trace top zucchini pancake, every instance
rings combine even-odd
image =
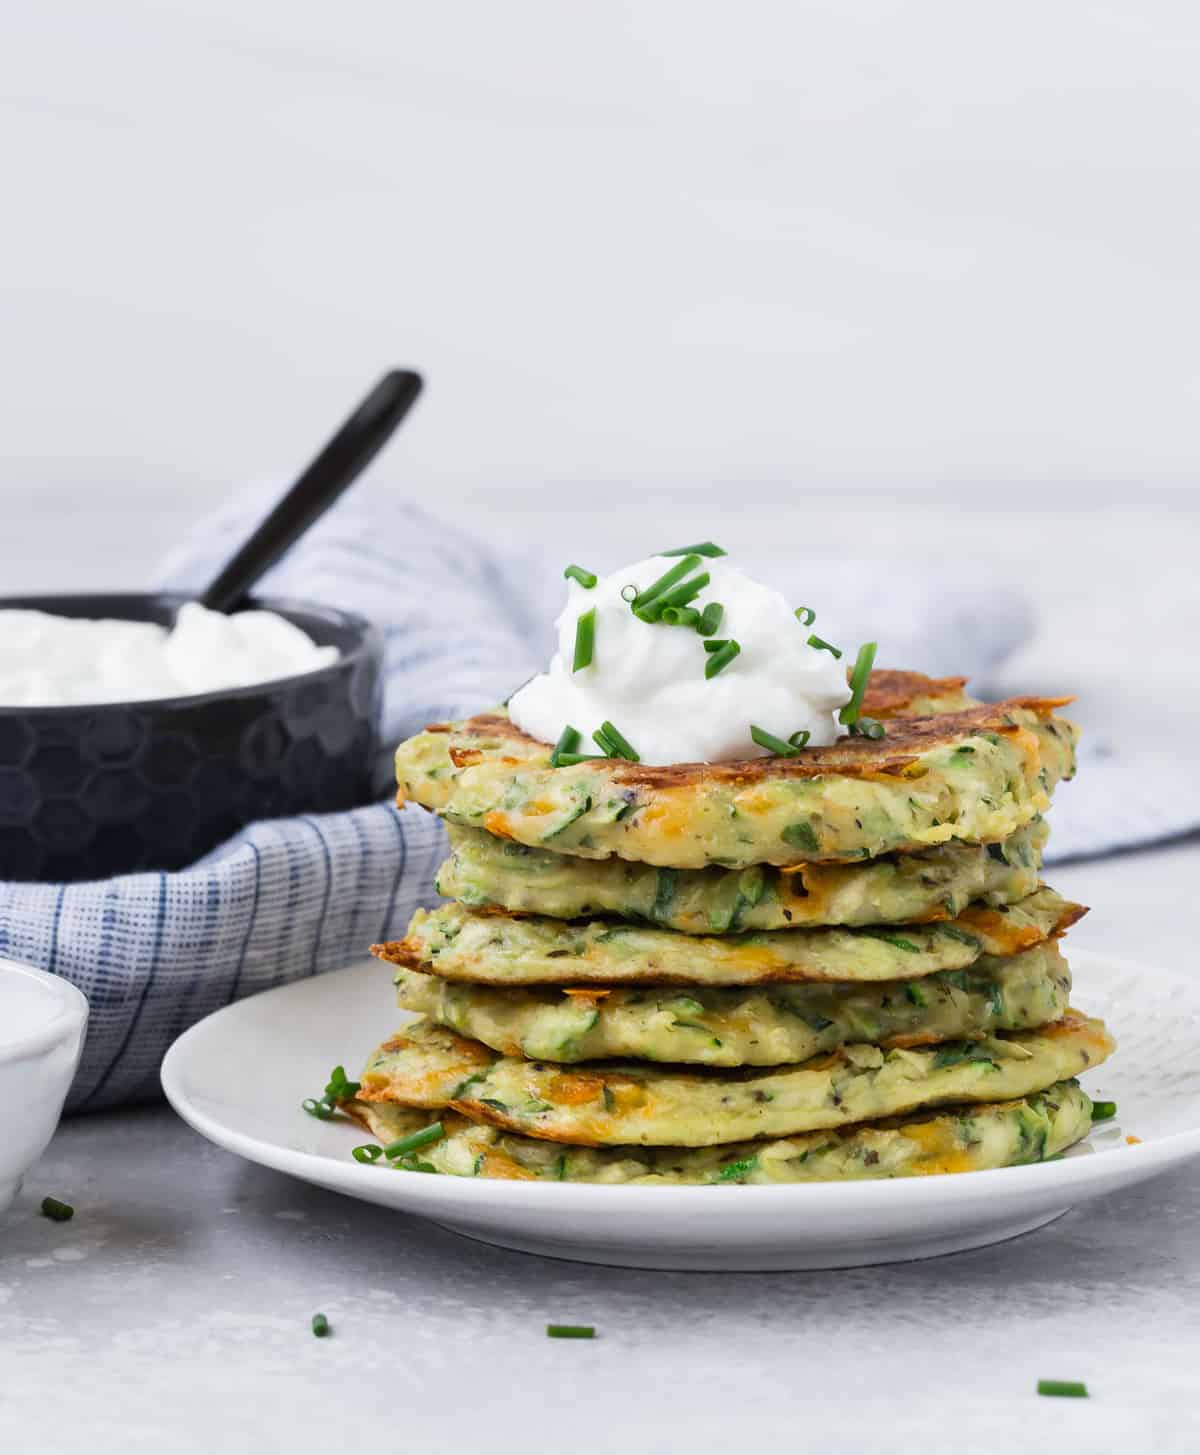
[[[843,862],[959,841],[986,843],[1007,839],[1047,810],[1052,787],[1074,773],[1075,727],[1053,711],[1069,699],[1017,698],[993,705],[963,705],[962,678],[937,681],[909,673],[874,672],[864,708],[888,724],[885,738],[847,737],[828,747],[734,763],[651,766],[619,759],[599,759],[561,767],[550,766],[551,746],[521,733],[502,711],[430,728],[399,746],[396,756],[399,805],[410,798],[458,825],[484,829],[498,837],[583,858],[625,860],[680,869]]]

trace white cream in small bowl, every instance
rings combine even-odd
[[[8,708],[92,705],[182,697],[251,686],[316,670],[338,659],[338,648],[318,645],[299,627],[274,611],[255,609],[225,615],[189,601],[181,606],[171,628],[155,622],[68,617],[28,608],[0,609],[0,706]]]
[[[0,958],[0,1212],[7,1208],[20,1190],[23,1178],[47,1147],[55,1130],[82,1051],[89,1009],[85,997],[69,982],[16,961]]]

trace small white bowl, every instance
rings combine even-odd
[[[74,986],[59,977],[18,962],[0,957],[0,1212],[7,1208],[19,1192],[24,1176],[41,1155],[53,1135],[82,1050],[88,1015],[88,1001]]]

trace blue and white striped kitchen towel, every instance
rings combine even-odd
[[[387,800],[353,812],[253,824],[186,872],[141,874],[74,886],[0,883],[0,953],[62,974],[88,995],[92,1018],[83,1060],[68,1106],[76,1111],[157,1097],[159,1063],[173,1039],[196,1020],[239,997],[355,962],[374,940],[400,936],[416,906],[433,901],[432,877],[445,848],[439,823],[415,807],[398,814]],[[360,486],[263,581],[262,592],[317,600],[357,612],[377,622],[386,636],[384,740],[389,746],[432,720],[464,714],[496,703],[547,660],[562,592],[561,564],[575,553],[568,542],[535,559],[508,540],[485,542]],[[824,565],[790,562],[785,574],[799,596],[837,603],[822,619],[849,640],[880,636],[886,663],[984,677],[1018,644],[1031,627],[1024,603],[1000,587],[981,590],[978,581],[882,580],[877,568]],[[168,564],[163,583],[187,589],[207,582],[270,503],[264,491],[223,513]],[[1055,845],[1076,854],[1100,846],[1086,817],[1072,830],[1068,797],[1056,810]],[[390,780],[390,750],[377,765],[381,796]],[[628,559],[644,554],[644,542],[630,541]],[[1159,819],[1145,837],[1163,836]]]

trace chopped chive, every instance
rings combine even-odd
[[[863,700],[877,652],[877,643],[869,642],[861,646],[849,678],[851,696],[849,702],[839,711],[839,720],[843,725],[850,726],[857,722],[861,714]]]
[[[331,1331],[329,1321],[324,1313],[319,1312],[313,1315],[311,1322],[311,1327],[313,1335],[319,1338],[327,1337]]]
[[[751,725],[750,734],[753,741],[773,754],[782,757],[789,757],[794,755],[798,749],[786,741],[759,727]]]
[[[633,584],[627,584],[621,588],[620,594],[623,600],[631,604],[637,597],[639,593],[637,586]]]
[[[709,638],[703,641],[703,647],[706,652],[714,653],[724,648],[728,643],[728,639]]]
[[[383,1148],[375,1144],[367,1144],[352,1148],[352,1156],[358,1163],[367,1164],[375,1162],[382,1156]]]
[[[716,558],[728,555],[725,550],[712,542],[705,542],[698,544],[681,548],[658,552],[658,556],[673,557],[693,554],[709,558]]]
[[[696,626],[697,632],[703,637],[712,637],[719,628],[724,614],[723,604],[718,602],[710,602],[705,607]]]
[[[698,629],[701,619],[701,614],[697,609],[687,606],[667,606],[661,612],[659,620],[665,624],[670,625],[688,626]]]
[[[352,1099],[360,1089],[360,1082],[348,1080],[343,1065],[337,1065],[332,1071],[322,1099],[337,1102]]]
[[[736,640],[730,639],[722,644],[720,648],[710,654],[705,665],[705,678],[711,680],[728,666],[740,652],[740,645]]]
[[[573,766],[583,762],[592,761],[597,761],[613,755],[607,754],[589,754],[573,752],[564,752],[559,755],[557,766]]]
[[[1081,1398],[1089,1398],[1086,1386],[1083,1382],[1041,1379],[1037,1384],[1037,1393],[1042,1396]]]
[[[1092,1103],[1092,1122],[1113,1119],[1117,1113],[1117,1103],[1111,1101],[1097,1101]]]
[[[321,1120],[326,1120],[332,1117],[334,1110],[332,1099],[324,1098],[318,1100],[310,1097],[305,1099],[301,1104],[303,1109],[310,1115]]]
[[[700,564],[700,556],[694,553],[688,555],[635,597],[632,603],[633,611],[638,612],[644,611],[652,601],[666,592],[688,575]]]
[[[595,624],[596,615],[594,607],[579,616],[577,623],[572,672],[576,672],[587,667],[592,663],[594,652]]]
[[[438,1121],[407,1136],[389,1144],[382,1149],[384,1156],[391,1160],[401,1157],[408,1153],[439,1140],[444,1136],[444,1128],[442,1122]]]
[[[802,625],[812,625],[815,621],[816,612],[810,607],[799,607],[795,609],[795,615]]]
[[[582,740],[580,732],[568,723],[563,729],[552,750],[549,761],[552,767],[560,766],[562,755],[576,753]]]
[[[621,758],[635,762],[640,762],[640,758],[636,750],[611,722],[606,720],[593,734],[593,738],[609,758]]]
[[[807,637],[807,644],[819,650],[827,650],[837,659],[842,658],[842,651],[818,636],[814,634]]]
[[[51,1220],[58,1222],[66,1222],[73,1218],[75,1210],[73,1206],[51,1196],[47,1196],[41,1201],[40,1210],[41,1214]]]
[[[595,1337],[595,1331],[594,1326],[547,1324],[546,1333],[549,1338],[577,1339],[591,1339]]]
[[[566,567],[563,574],[564,579],[573,579],[586,589],[590,590],[596,586],[598,578],[595,574],[575,564],[571,564]]]
[[[870,717],[860,717],[851,730],[857,734],[875,741],[886,737],[886,727],[884,723]]]
[[[796,749],[802,749],[806,747],[811,737],[811,730],[800,730],[790,735],[788,741],[791,746]]]
[[[652,622],[660,620],[665,608],[684,606],[711,582],[709,572],[702,572],[662,592],[657,593],[649,602],[639,605],[635,603],[635,614],[644,621]]]

